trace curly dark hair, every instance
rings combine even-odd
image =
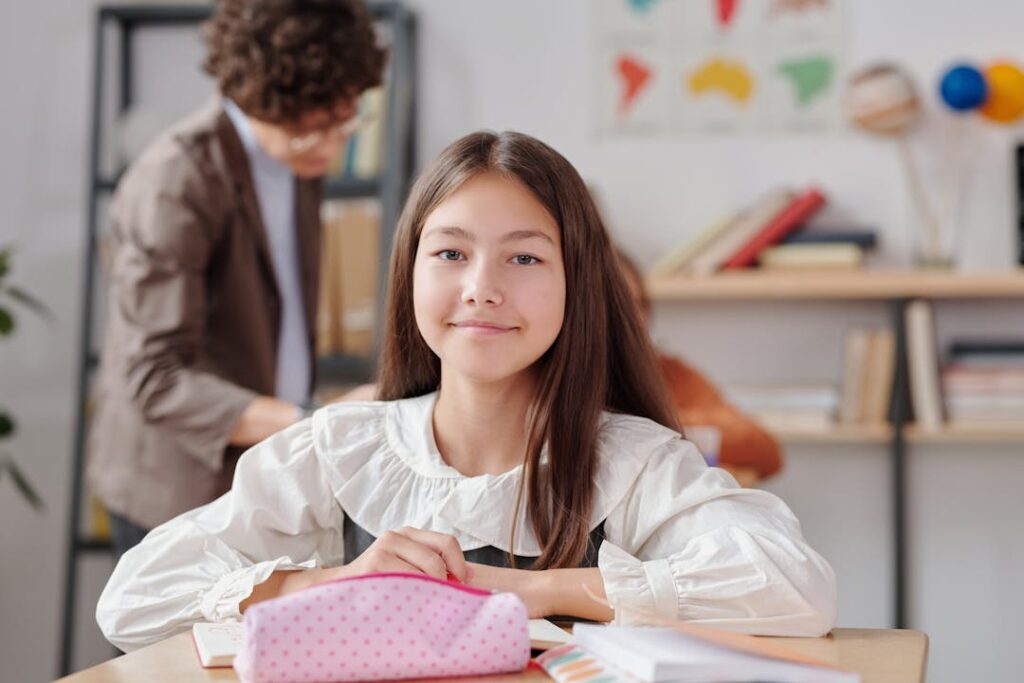
[[[309,112],[320,109],[331,110],[340,99],[354,97],[366,89],[381,84],[386,53],[377,43],[372,16],[360,0],[219,0],[213,15],[201,28],[208,52],[203,67],[217,81],[220,91],[251,116],[272,123],[293,123]]]

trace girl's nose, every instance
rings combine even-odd
[[[483,264],[479,264],[474,267],[467,269],[462,292],[462,302],[478,304],[495,305],[502,303],[503,299],[497,277],[492,268]]]

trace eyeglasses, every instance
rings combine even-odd
[[[294,153],[303,153],[317,146],[328,139],[344,139],[351,136],[374,119],[372,114],[360,113],[340,123],[330,127],[305,134],[290,136],[288,140],[289,150]]]

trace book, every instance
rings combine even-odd
[[[843,374],[839,413],[839,422],[846,424],[853,424],[862,422],[862,397],[864,393],[867,376],[868,357],[871,334],[869,330],[858,328],[847,333],[845,340]]]
[[[949,347],[949,356],[955,362],[966,356],[987,356],[1008,357],[1015,357],[1024,358],[1024,340],[1016,339],[989,339],[985,340],[974,339],[970,340],[954,340]]]
[[[1024,267],[1024,143],[1018,143],[1015,147],[1014,157],[1015,163],[1015,173],[1016,205],[1017,211],[1016,215],[1017,231],[1017,262]]]
[[[924,300],[914,300],[907,305],[905,316],[907,348],[910,383],[911,402],[918,427],[923,430],[934,431],[940,429],[944,420],[934,322],[931,304]]]
[[[322,242],[320,288],[317,316],[317,347],[320,354],[344,353],[365,356],[372,351],[376,317],[379,258],[380,205],[376,199],[326,201],[321,209],[322,223]]]
[[[546,619],[530,619],[528,627],[531,649],[538,650],[547,650],[564,644],[570,641],[571,637],[570,633]]]
[[[651,274],[657,276],[667,276],[679,273],[685,268],[702,252],[716,240],[726,233],[740,217],[737,213],[718,220],[703,230],[694,238],[671,250],[656,262],[651,270]]]
[[[192,639],[201,665],[205,668],[213,668],[230,667],[236,655],[242,647],[244,635],[243,624],[239,622],[211,623],[202,622],[193,625],[192,632]]]
[[[864,229],[809,228],[805,226],[801,226],[781,240],[780,244],[850,244],[855,245],[866,251],[874,249],[877,245],[878,240],[876,231]]]
[[[835,243],[837,244],[785,244],[766,248],[760,252],[758,258],[760,266],[765,269],[778,270],[848,270],[862,267],[864,263],[864,252],[860,247],[854,244]]]
[[[385,91],[385,86],[379,86],[368,90],[362,95],[359,106],[361,115],[365,115],[368,121],[358,134],[359,139],[352,162],[352,172],[355,177],[365,179],[375,178],[381,171],[383,154],[384,140],[383,130],[387,114]]]
[[[994,365],[985,367],[973,367],[951,364],[943,369],[941,376],[943,392],[948,398],[954,395],[985,395],[1024,394],[1024,367]]]
[[[193,624],[192,639],[201,665],[205,668],[213,668],[230,667],[244,642],[244,627],[242,622],[207,623],[207,622]],[[568,632],[545,619],[531,619],[528,623],[531,649],[546,650],[567,643],[571,637]]]
[[[824,194],[816,188],[811,187],[791,200],[787,205],[766,223],[747,241],[741,244],[739,248],[727,258],[723,265],[724,269],[735,269],[748,267],[754,264],[760,252],[766,247],[776,243],[795,230],[824,204],[825,200]]]
[[[860,413],[862,422],[870,424],[878,424],[886,421],[892,396],[895,367],[896,346],[894,332],[889,329],[878,329],[871,332],[868,345],[867,362]]]
[[[780,411],[795,410],[820,411],[833,414],[839,406],[839,395],[834,386],[825,384],[762,384],[760,385],[729,385],[723,389],[730,402],[743,411],[773,410]]]
[[[835,416],[830,412],[806,410],[765,411],[750,411],[748,416],[771,432],[819,432],[831,430],[835,427]]]
[[[744,209],[733,223],[709,245],[698,254],[686,268],[687,273],[694,276],[708,276],[718,271],[729,257],[764,226],[788,206],[795,194],[787,190],[775,190],[759,198],[755,203]]]
[[[772,681],[778,683],[851,683],[861,680],[858,674],[836,668],[830,664],[793,652],[779,645],[750,636],[692,624],[675,622],[670,626],[633,627],[580,624],[575,625],[572,643],[634,680],[657,682],[666,681],[685,681],[692,683],[723,681]]]

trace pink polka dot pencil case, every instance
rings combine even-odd
[[[527,667],[530,655],[527,609],[515,593],[493,593],[422,575],[395,573],[382,573],[337,580],[252,606],[244,613],[244,642],[232,665],[244,683],[266,683],[373,680],[480,675],[517,671]]]

